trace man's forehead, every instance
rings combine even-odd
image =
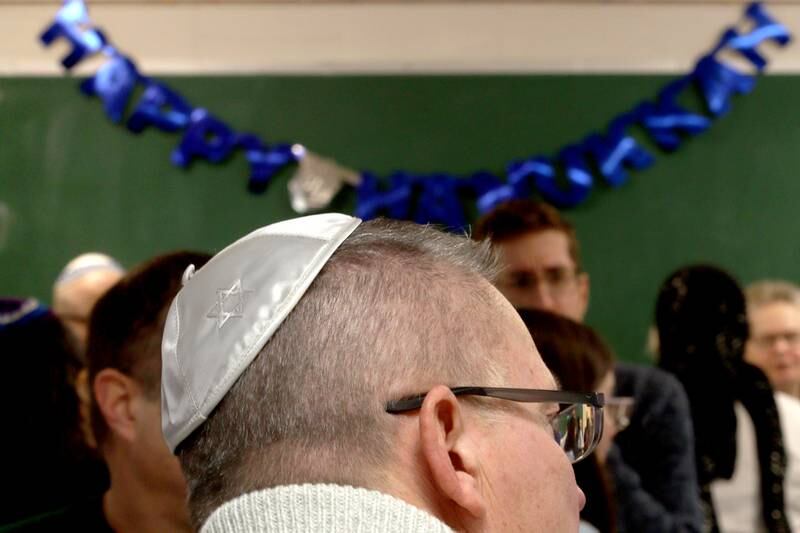
[[[502,313],[496,313],[498,320],[498,325],[504,328],[506,334],[504,338],[507,344],[502,351],[507,351],[505,358],[508,362],[511,382],[504,385],[526,388],[550,389],[555,390],[560,388],[555,378],[545,364],[527,328],[519,315],[502,296],[504,309]]]
[[[756,329],[766,329],[775,326],[787,324],[796,324],[800,325],[800,308],[794,304],[787,302],[772,302],[770,303],[752,307],[749,317],[753,327]]]

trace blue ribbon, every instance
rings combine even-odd
[[[189,124],[179,145],[172,153],[171,160],[177,166],[185,168],[196,158],[206,159],[212,163],[219,163],[228,157],[236,147],[236,135],[227,125],[214,117],[206,109],[198,108],[192,111]]]
[[[673,103],[663,102],[657,105],[649,102],[641,103],[634,112],[639,118],[641,124],[655,143],[663,150],[672,151],[680,146],[682,134],[695,135],[704,131],[710,127],[711,122],[707,117],[689,111]]]
[[[427,223],[441,224],[451,231],[458,231],[463,229],[467,223],[459,197],[460,179],[446,174],[437,174],[423,178],[418,181],[421,190],[418,201],[418,206],[414,218],[415,222],[422,224]]]
[[[502,183],[497,176],[487,171],[479,171],[467,178],[461,180],[462,190],[467,191],[471,196],[475,198],[478,211],[482,214],[490,210],[496,205],[506,200],[512,188],[507,184]]]
[[[128,130],[138,134],[151,125],[162,131],[170,132],[184,129],[188,126],[191,113],[193,108],[184,100],[182,96],[165,85],[153,80],[146,80],[146,86],[127,123]]]
[[[534,183],[540,194],[548,201],[560,207],[572,207],[584,201],[593,187],[593,177],[586,163],[580,145],[570,145],[560,152],[558,159],[563,167],[566,180],[565,186],[560,185],[554,165],[548,163],[548,167],[541,166],[534,174]]]
[[[379,183],[376,177],[367,171],[362,174],[360,183],[355,187],[356,197],[355,216],[363,220],[369,220],[377,217],[383,206],[380,196]]]
[[[765,58],[755,48],[765,41],[770,40],[783,47],[791,41],[790,34],[787,29],[769,16],[760,2],[749,5],[745,13],[746,17],[753,21],[754,27],[749,33],[741,35],[734,29],[727,30],[722,37],[722,45],[738,52],[748,59],[759,71],[763,71],[767,63]]]
[[[95,75],[83,81],[79,86],[82,92],[89,96],[97,96],[102,100],[106,114],[115,123],[119,123],[122,119],[130,97],[139,79],[139,74],[133,62],[127,57],[114,53],[98,70]]]
[[[460,191],[468,193],[477,198],[478,198],[503,185],[498,177],[492,173],[486,170],[481,170],[468,177],[459,180],[460,186]]]
[[[698,86],[708,111],[715,116],[722,116],[730,110],[730,99],[735,94],[746,94],[752,91],[755,85],[755,79],[752,75],[743,74],[716,59],[713,55],[705,55],[697,64],[692,75]]]
[[[494,176],[489,175],[496,181],[496,185],[485,191],[481,191],[477,199],[477,207],[480,214],[485,213],[502,203],[515,199],[528,197],[531,193],[532,183],[537,171],[547,171],[547,164],[542,158],[533,158],[529,160],[511,162],[507,169],[507,180],[505,184],[501,184]],[[472,179],[477,179],[482,174],[476,174]]]
[[[252,134],[243,134],[236,139],[236,147],[243,148],[250,167],[250,178],[247,186],[251,192],[260,193],[265,191],[272,177],[287,165],[296,162],[297,158],[292,151],[290,144],[279,144],[269,148],[256,136]]]
[[[357,197],[356,216],[364,220],[368,220],[376,217],[385,211],[390,218],[401,219],[409,219],[413,189],[417,179],[405,172],[396,172],[390,178],[389,189],[381,190],[378,179],[371,172],[364,172],[360,183],[356,188]]]
[[[686,76],[669,83],[660,92],[656,103],[646,102],[641,103],[632,111],[617,118],[617,122],[626,124],[637,123],[642,126],[654,142],[663,150],[672,151],[678,148],[684,135],[695,135],[708,129],[712,123],[708,117],[688,110],[676,103],[676,99],[679,93],[691,85],[693,80],[691,76]]]
[[[617,187],[628,181],[628,175],[625,169],[626,165],[636,170],[641,170],[653,164],[655,158],[648,152],[631,136],[626,133],[625,127],[627,123],[623,120],[617,119],[610,126],[607,134],[603,136],[598,134],[591,135],[583,142],[583,148],[595,159],[597,167],[607,183],[613,187]]]
[[[629,126],[640,125],[661,149],[673,150],[679,147],[683,136],[697,134],[710,128],[711,118],[688,110],[677,103],[679,94],[691,86],[697,87],[712,117],[722,116],[729,108],[732,95],[748,93],[754,88],[755,77],[738,71],[716,58],[724,48],[739,53],[761,71],[767,63],[756,47],[769,39],[784,47],[792,39],[787,29],[770,17],[759,2],[747,7],[745,16],[754,23],[752,31],[743,35],[731,28],[725,31],[715,47],[698,61],[692,73],[665,85],[655,102],[645,102],[614,119],[605,133],[596,133],[562,150],[555,161],[544,157],[536,157],[510,163],[505,183],[485,170],[462,180],[446,174],[421,177],[402,172],[392,173],[384,190],[372,173],[364,173],[357,189],[357,215],[366,220],[384,212],[394,218],[441,222],[453,229],[465,226],[464,213],[458,200],[461,193],[468,192],[475,198],[479,212],[483,213],[508,200],[529,197],[535,188],[545,200],[569,208],[584,201],[594,185],[593,167],[611,187],[618,187],[628,180],[627,169],[642,170],[653,163],[653,157],[628,132]],[[136,85],[142,82],[144,91],[127,122],[127,127],[136,134],[153,125],[163,131],[184,131],[183,137],[170,156],[174,164],[186,168],[196,157],[215,163],[223,161],[236,149],[244,150],[250,167],[249,189],[254,192],[263,192],[275,174],[297,160],[288,144],[268,146],[253,134],[238,134],[203,108],[195,109],[179,94],[162,83],[141,76],[132,60],[120,54],[109,44],[101,31],[92,25],[83,0],[65,0],[53,21],[39,37],[47,47],[59,37],[68,40],[73,48],[61,62],[68,70],[88,56],[102,51],[110,57],[95,74],[81,83],[81,91],[102,100],[106,114],[116,123],[123,120],[127,104]],[[414,209],[412,201],[418,193],[418,205]]]
[[[754,29],[746,34],[740,34],[734,27],[726,30],[713,50],[699,60],[691,76],[693,77],[703,97],[709,112],[715,116],[722,116],[730,110],[730,98],[735,94],[746,94],[753,90],[755,83],[754,76],[740,72],[718,60],[716,56],[723,48],[736,51],[748,60],[760,73],[765,67],[768,61],[758,52],[757,47],[765,41],[770,40],[781,46],[788,44],[791,38],[787,29],[769,16],[760,3],[753,3],[746,9],[745,16],[754,22]]]
[[[61,61],[62,65],[67,69],[71,69],[85,58],[97,53],[106,47],[107,40],[102,32],[96,28],[89,28],[91,23],[86,6],[82,0],[65,0],[57,13],[53,22],[40,36],[40,40],[46,46],[50,46],[57,38],[64,38],[70,42],[71,50]]]

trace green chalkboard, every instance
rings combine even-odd
[[[179,138],[151,130],[137,136],[106,120],[99,102],[81,96],[73,79],[0,77],[0,295],[34,295],[48,302],[51,282],[67,259],[82,251],[102,250],[130,265],[158,253],[179,248],[216,250],[255,227],[292,216],[286,191],[287,174],[277,178],[262,196],[247,193],[248,164],[240,154],[219,167],[197,162],[188,172],[171,167],[169,154]],[[800,129],[795,118],[800,115],[800,77],[771,76],[760,80],[753,94],[735,99],[732,112],[674,154],[659,154],[654,168],[636,173],[618,190],[599,185],[586,203],[568,214],[577,226],[592,284],[592,299],[588,321],[602,331],[623,359],[641,359],[657,286],[671,270],[688,262],[709,261],[726,267],[746,282],[765,275],[800,280],[797,201],[800,196]],[[492,76],[338,77],[257,76],[251,77],[181,77],[166,80],[196,105],[203,105],[240,131],[254,131],[269,141],[298,141],[345,164],[383,174],[399,169],[421,172],[467,173],[484,168],[501,173],[506,163],[523,155],[550,154],[583,136],[642,99],[652,97],[668,78],[651,76]],[[334,208],[348,213],[353,207],[353,194],[345,193],[336,198]]]

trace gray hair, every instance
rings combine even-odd
[[[502,342],[490,316],[478,316],[471,310],[495,298],[488,284],[496,278],[497,264],[489,245],[439,231],[433,227],[388,220],[374,220],[360,225],[334,254],[293,311],[209,417],[177,450],[189,487],[189,506],[194,524],[199,527],[216,507],[244,493],[279,485],[313,482],[381,487],[381,470],[392,460],[392,437],[397,426],[384,409],[388,400],[424,391],[435,384],[462,385],[497,380],[501,373],[487,357],[487,347]]]
[[[749,308],[775,303],[785,303],[800,307],[800,288],[795,284],[788,281],[780,280],[762,280],[751,284],[745,289],[746,303]]]

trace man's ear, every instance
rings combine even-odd
[[[105,368],[96,375],[93,384],[93,389],[99,410],[104,418],[106,424],[115,435],[129,441],[133,441],[136,434],[136,410],[135,402],[139,395],[138,386],[133,379],[113,368]]]
[[[442,385],[438,385],[428,392],[421,407],[419,418],[422,453],[432,475],[431,483],[444,499],[454,502],[474,517],[479,518],[485,514],[486,506],[484,496],[480,489],[478,451],[468,435],[460,404],[450,389]]]

